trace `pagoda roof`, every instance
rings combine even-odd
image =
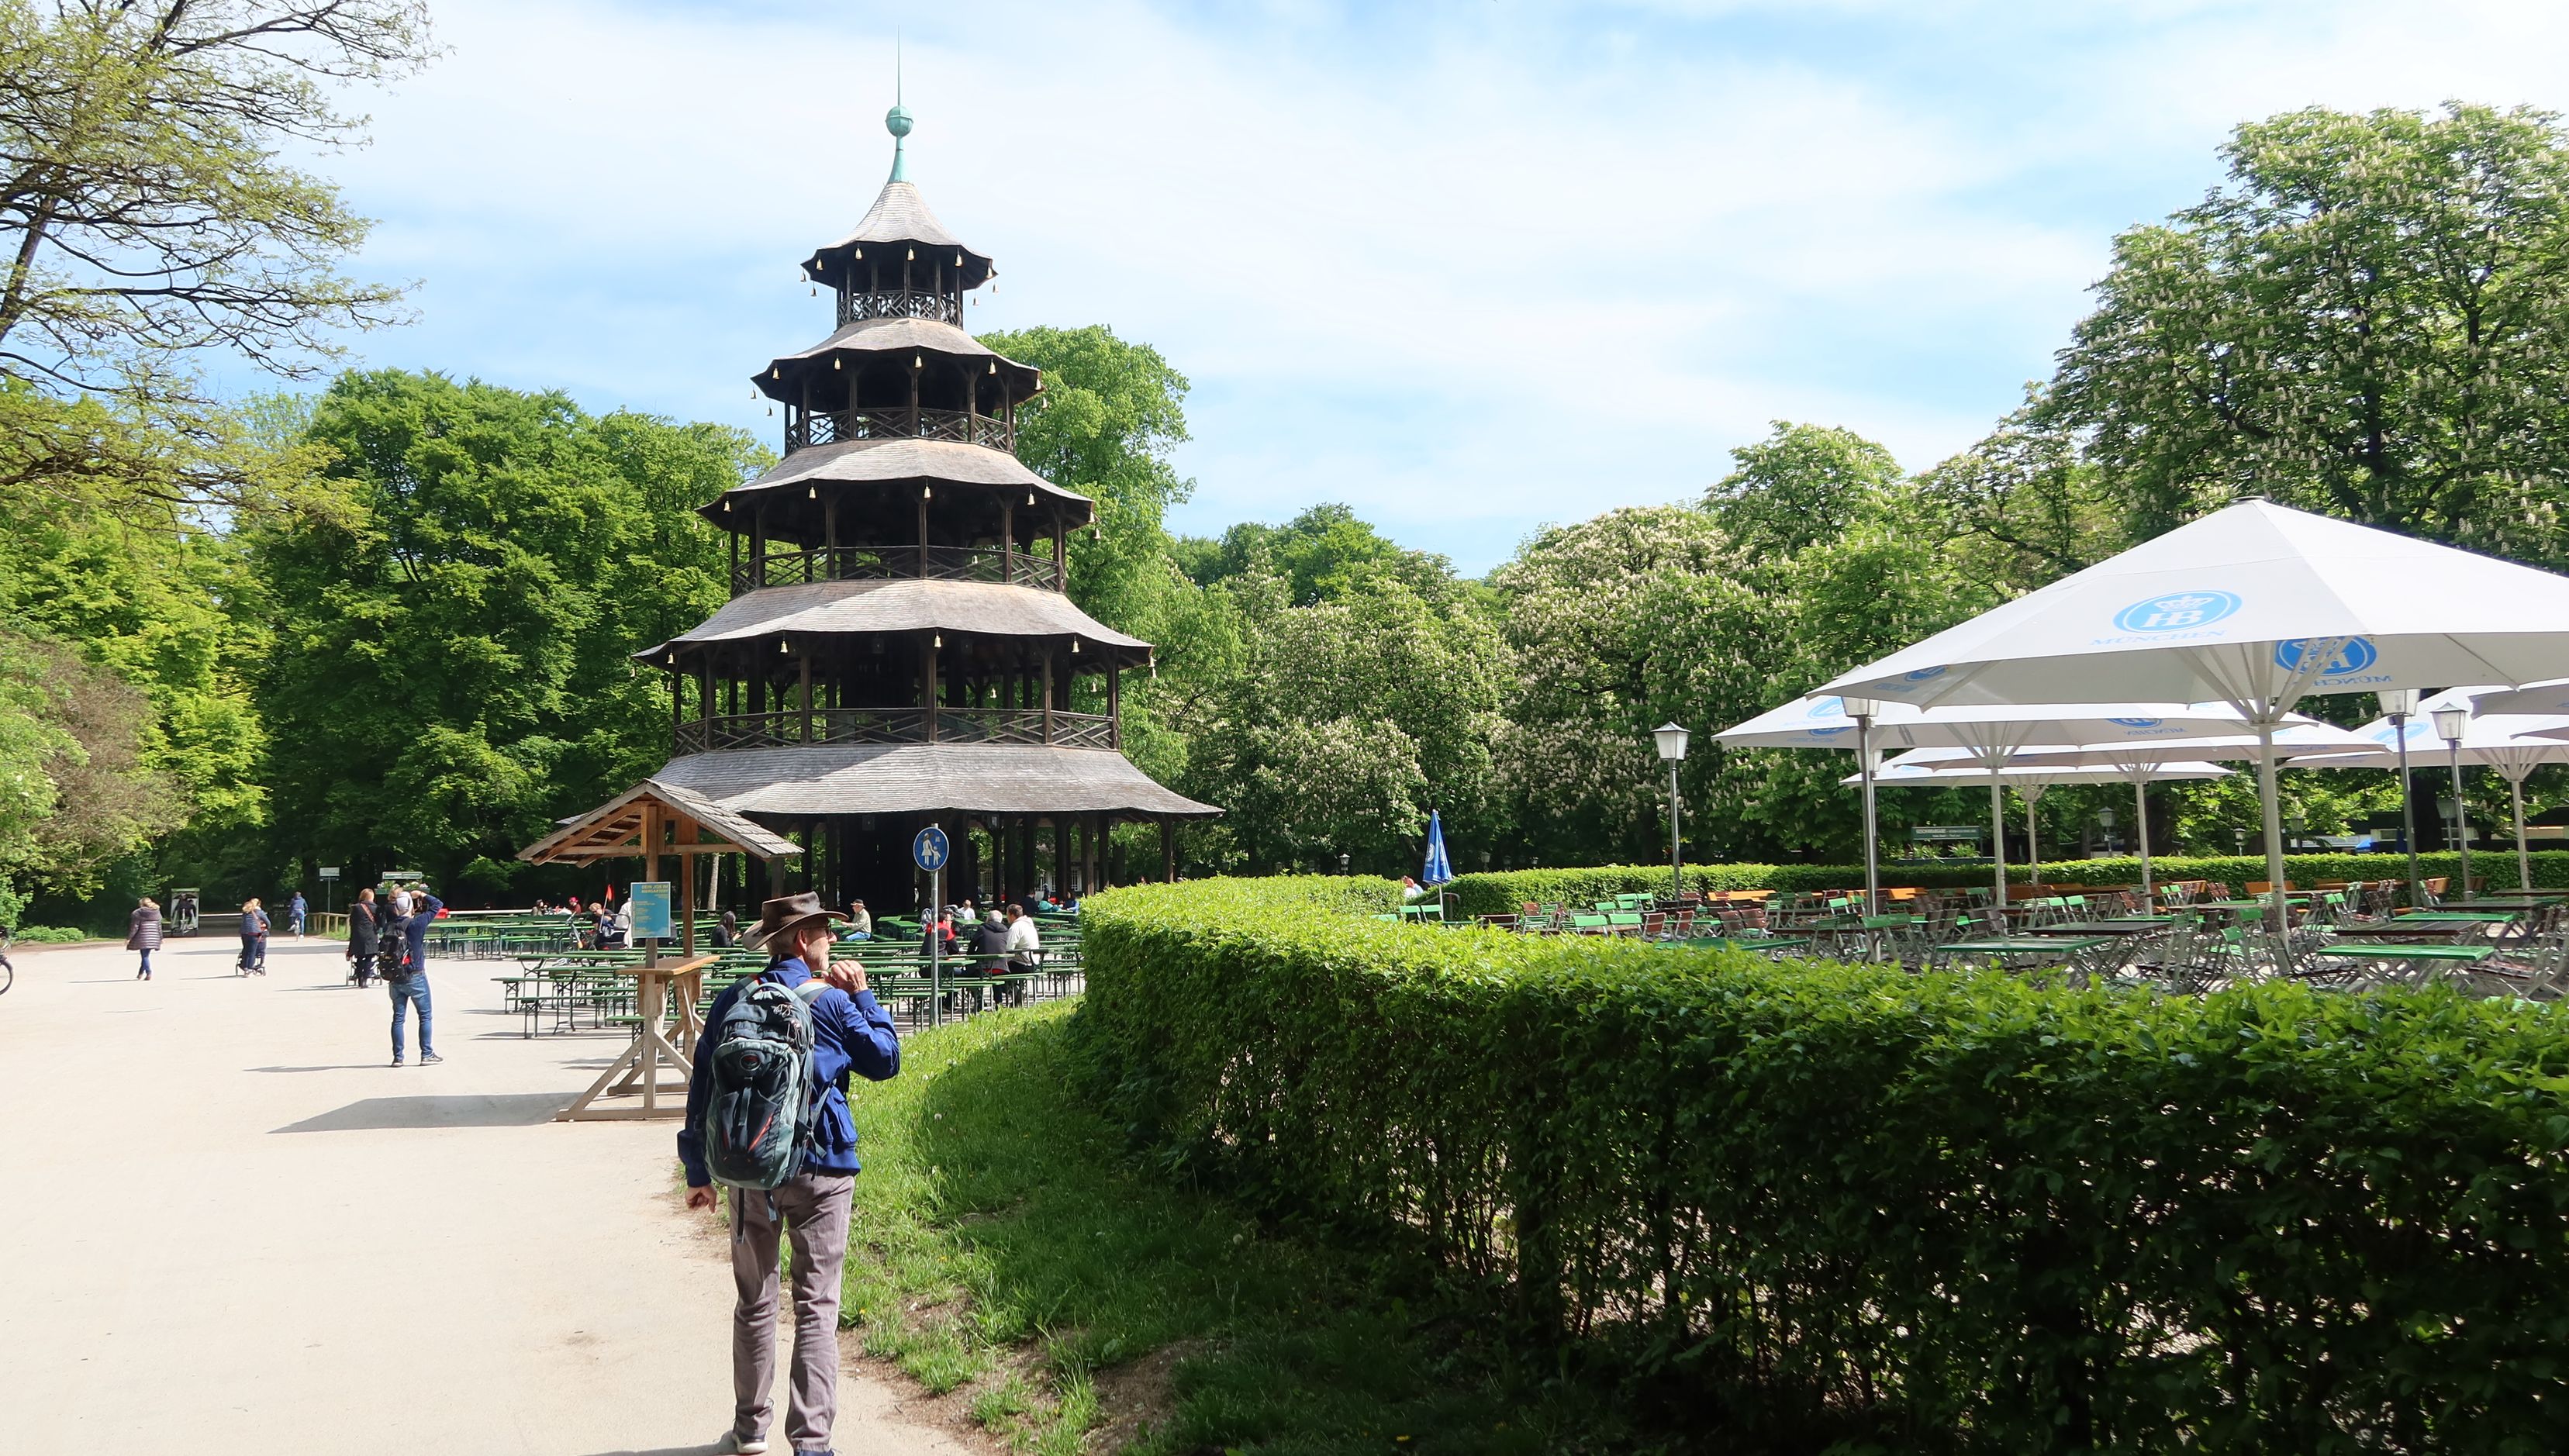
[[[996,272],[991,258],[970,249],[945,228],[915,184],[898,177],[888,182],[865,216],[848,235],[816,249],[803,265],[808,275],[836,285],[843,271],[869,246],[906,248],[901,260],[909,260],[910,250],[924,250],[933,256],[917,258],[921,262],[941,262],[958,273],[962,289],[977,288]]]
[[[1077,814],[1101,813],[1206,819],[1223,811],[1167,790],[1113,750],[1051,746],[932,744],[819,744],[695,754],[672,760],[654,778],[682,786],[741,814],[797,819],[828,815],[953,813]]]
[[[663,643],[633,654],[637,660],[652,661],[677,648],[765,638],[780,635],[946,631],[1013,637],[1076,637],[1137,661],[1149,653],[1149,643],[1100,625],[1061,593],[1027,585],[898,576],[890,579],[837,579],[770,587],[734,597],[705,622]]]
[[[942,320],[908,316],[861,318],[842,326],[824,340],[801,351],[776,357],[753,377],[755,385],[772,398],[787,402],[795,397],[788,374],[798,377],[801,369],[839,354],[936,354],[941,357],[989,361],[1011,398],[1022,399],[1041,390],[1041,370],[1016,362],[980,343],[960,327]]]
[[[1026,490],[1054,504],[1069,507],[1075,524],[1086,524],[1095,514],[1092,500],[1053,485],[1005,451],[986,446],[900,436],[842,442],[798,450],[763,474],[699,509],[699,514],[721,526],[725,501],[793,487],[808,487],[823,483],[870,484],[919,483]]]

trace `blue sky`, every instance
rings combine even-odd
[[[1883,441],[1913,470],[1967,447],[2050,368],[2119,229],[2190,203],[2218,179],[2217,146],[2236,122],[2306,105],[2429,107],[2448,98],[2569,108],[2569,7],[2456,3],[1755,3],[1153,4],[726,5],[573,0],[437,0],[444,60],[373,98],[374,146],[323,164],[380,225],[357,270],[419,281],[416,324],[354,340],[357,359],[566,390],[583,403],[777,430],[746,384],[756,366],[827,332],[827,301],[809,298],[792,264],[862,215],[888,168],[894,25],[903,26],[914,176],[951,230],[1000,261],[1000,287],[970,312],[974,329],[1099,322],[1158,347],[1195,382],[1181,468],[1198,487],[1173,524],[1195,533],[1343,500],[1400,540],[1483,571],[1542,524],[1695,495],[1776,418],[1842,425]]]

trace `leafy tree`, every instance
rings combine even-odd
[[[364,121],[336,111],[343,90],[408,73],[427,57],[425,9],[414,0],[169,0],[112,6],[69,0],[0,0],[0,496],[21,506],[99,503],[158,525],[206,505],[327,504],[304,489],[313,457],[269,439],[203,393],[189,360],[217,349],[290,377],[306,377],[336,352],[335,332],[392,320],[399,289],[347,280],[336,267],[364,241],[368,223],[345,209],[334,186],[288,163],[288,155],[360,143]]]
[[[1246,573],[1259,552],[1284,578],[1288,598],[1294,605],[1309,605],[1375,579],[1395,579],[1423,596],[1443,600],[1458,589],[1448,557],[1405,549],[1356,517],[1347,505],[1330,503],[1310,507],[1280,528],[1245,522],[1229,528],[1218,542],[1196,540],[1176,542],[1173,553],[1193,580],[1206,585]]]
[[[482,893],[495,893],[517,870],[510,856],[558,816],[593,804],[666,761],[669,707],[666,678],[634,667],[626,654],[697,622],[726,597],[719,537],[691,513],[761,463],[754,444],[737,432],[626,415],[589,417],[559,395],[524,393],[431,375],[386,371],[343,376],[316,404],[310,434],[340,458],[356,519],[278,521],[252,537],[253,559],[277,646],[261,677],[279,822],[313,852],[344,863],[406,858]]]
[[[167,779],[144,766],[141,751],[150,713],[147,699],[115,674],[86,660],[69,643],[20,631],[0,629],[0,909],[14,913],[22,899],[10,884],[77,896],[93,891],[106,867],[132,854],[177,815],[176,793]]]
[[[1515,664],[1497,758],[1531,854],[1550,864],[1650,860],[1664,848],[1664,777],[1650,734],[1662,721],[1678,721],[1700,732],[1752,715],[1765,690],[1765,672],[1751,642],[1762,607],[1736,574],[1731,542],[1709,514],[1679,507],[1626,509],[1538,534],[1493,575]],[[1688,759],[1683,775],[1689,796],[1708,783],[1718,755],[1707,753]]]
[[[2561,511],[2569,483],[2569,140],[2549,113],[2454,105],[2433,116],[2391,109],[2359,116],[2312,108],[2240,127],[2224,151],[2229,179],[2200,204],[2118,236],[2095,312],[2078,327],[2038,415],[2054,427],[2081,433],[2111,497],[2143,539],[2243,495],[2262,494],[2305,508],[2544,564],[2569,562]]]
[[[1731,451],[1735,469],[1707,491],[1703,504],[1732,542],[1748,552],[1789,552],[1836,537],[1881,509],[1885,497],[1904,477],[1888,450],[1845,429],[1776,421],[1767,440]]]
[[[1284,579],[1260,553],[1235,589],[1249,632],[1242,668],[1185,721],[1193,744],[1188,786],[1230,810],[1225,833],[1254,871],[1286,869],[1347,854],[1356,866],[1376,872],[1413,867],[1429,808],[1442,810],[1454,855],[1503,841],[1504,800],[1493,769],[1506,655],[1504,640],[1477,612],[1453,603],[1434,604],[1395,579],[1379,578],[1345,587],[1330,600],[1287,606]]]

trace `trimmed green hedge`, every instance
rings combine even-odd
[[[2428,992],[2346,995],[2272,984],[2191,999],[1818,962],[1772,965],[1740,953],[1379,922],[1346,911],[1356,881],[1299,879],[1133,888],[1095,897],[1082,909],[1089,991],[1078,1021],[1115,1112],[1164,1157],[1280,1211],[1363,1232],[1424,1270],[1489,1281],[1512,1296],[1528,1342],[1593,1359],[1667,1418],[1786,1450],[1865,1442],[1905,1451],[2545,1452],[2569,1449],[2569,1011]]]
[[[1566,869],[1538,869],[1463,875],[1447,886],[1465,914],[1514,913],[1524,902],[1586,904],[1618,894],[1662,891],[1670,884],[1666,866],[1608,866]],[[1702,891],[1750,890],[1807,891],[1861,888],[1863,866],[1713,864],[1683,867],[1687,887]],[[2403,856],[2331,854],[2288,856],[2288,877],[2294,881],[2405,879]],[[2153,857],[2152,870],[2157,881],[2209,879],[2237,888],[2268,875],[2263,857]],[[1935,888],[1978,888],[1991,884],[1991,868],[1983,866],[1888,866],[1882,871],[1884,885]],[[2043,878],[2048,883],[2138,884],[2141,872],[2136,857],[2044,863]],[[2472,854],[2472,870],[2494,891],[2517,887],[2517,870],[2512,852]],[[2536,888],[2569,890],[2569,851],[2542,851],[2529,856]],[[2458,857],[2449,853],[2420,854],[2420,878],[2457,876]],[[2010,866],[2011,883],[2029,883],[2024,866]]]

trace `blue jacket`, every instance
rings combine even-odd
[[[444,907],[443,903],[432,896],[421,894],[413,896],[411,917],[404,923],[409,962],[417,969],[425,970],[425,940],[429,929]]]
[[[861,1170],[856,1154],[857,1134],[846,1097],[851,1069],[874,1081],[894,1078],[900,1070],[900,1045],[895,1024],[868,990],[849,994],[834,987],[815,996],[810,1007],[815,1030],[814,1073],[819,1089],[812,1146],[806,1151],[803,1172],[852,1176]],[[691,1188],[710,1184],[698,1128],[711,1095],[709,1076],[696,1076],[690,1082],[685,1122],[677,1135],[678,1152]],[[764,973],[790,989],[802,985],[813,974],[801,959],[790,957],[772,962]],[[707,1028],[718,1027],[751,978],[745,977],[716,995],[706,1015]],[[710,1046],[699,1047],[699,1059],[710,1054]]]

